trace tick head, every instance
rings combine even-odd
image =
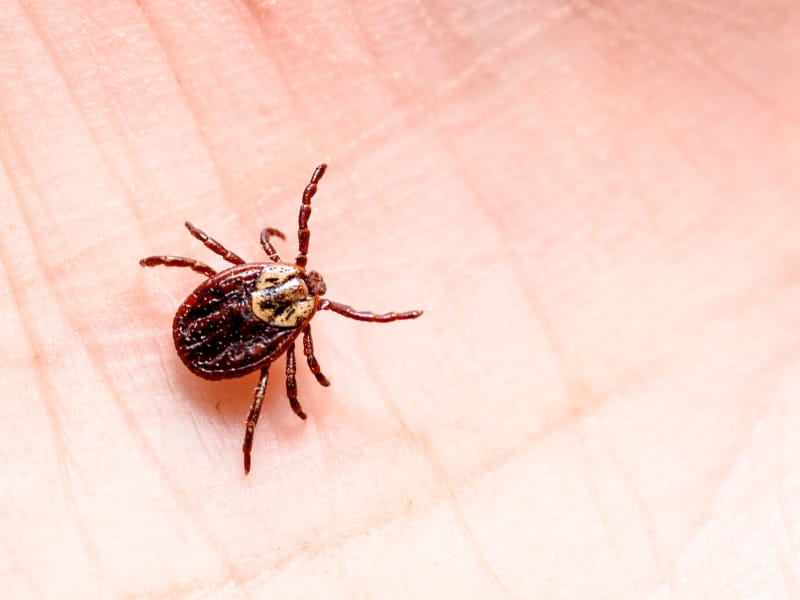
[[[315,271],[308,271],[305,276],[306,284],[309,290],[310,295],[315,296],[321,296],[325,294],[327,290],[326,285],[321,275]]]
[[[313,316],[318,301],[314,299],[312,289],[319,289],[320,284],[324,287],[319,276],[310,278],[300,266],[279,263],[265,265],[256,282],[251,294],[253,314],[259,319],[275,327],[282,328],[292,328],[301,326]]]

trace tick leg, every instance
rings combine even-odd
[[[280,262],[280,258],[269,240],[272,235],[284,240],[286,239],[284,234],[279,230],[272,228],[265,228],[261,233],[260,240],[264,251],[273,262]]]
[[[234,264],[245,264],[245,261],[239,256],[223,247],[221,244],[187,221],[185,225],[193,237],[201,241],[204,245],[227,261]]]
[[[296,371],[296,364],[294,350],[294,341],[287,349],[286,378],[286,389],[291,407],[295,414],[301,419],[305,420],[307,416],[304,412],[297,398]]]
[[[310,235],[310,231],[308,228],[308,222],[311,212],[311,201],[317,190],[317,184],[325,173],[327,166],[326,164],[321,164],[315,170],[308,185],[306,187],[303,194],[301,207],[299,213],[299,228],[298,232],[299,252],[295,262],[297,266],[305,267],[307,263],[307,255],[309,247]]]
[[[331,310],[346,317],[356,320],[370,322],[377,322],[384,323],[399,320],[414,319],[423,314],[423,311],[417,310],[399,313],[395,312],[391,312],[383,314],[377,314],[367,311],[358,311],[347,305],[326,299],[322,299],[319,309],[326,310]]]
[[[190,268],[194,271],[205,275],[210,278],[217,272],[209,266],[197,260],[193,259],[175,256],[165,256],[152,256],[141,259],[138,263],[142,266],[151,267],[161,265],[175,267],[186,267]]]
[[[308,324],[303,330],[303,345],[308,367],[315,376],[320,385],[327,387],[331,383],[324,374],[322,374],[319,364],[314,355],[313,342],[310,327]]]
[[[249,472],[251,463],[251,451],[254,433],[259,417],[266,390],[268,379],[268,366],[262,368],[260,378],[255,390],[254,400],[251,406],[246,425],[243,447],[244,461],[244,468],[246,476]]]

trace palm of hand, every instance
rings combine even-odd
[[[142,7],[101,3],[56,14],[44,5],[7,6],[0,103],[4,230],[0,247],[6,292],[0,296],[4,362],[0,368],[0,422],[4,470],[2,516],[7,597],[54,596],[68,588],[77,596],[496,597],[713,596],[718,582],[775,593],[793,579],[797,422],[796,258],[800,252],[797,159],[793,114],[798,95],[792,30],[747,7],[721,21],[652,7],[632,15],[614,9],[479,5],[444,13],[426,5],[312,14],[303,6],[265,6],[235,15],[227,4],[142,3]],[[273,381],[260,420],[255,471],[243,479],[238,448],[254,377],[211,384],[188,374],[175,356],[168,329],[175,307],[199,280],[190,272],[144,277],[135,261],[163,249],[198,255],[179,224],[188,217],[251,261],[260,252],[256,234],[266,225],[290,230],[307,169],[329,156],[336,166],[315,204],[312,261],[339,298],[373,308],[422,307],[427,315],[412,326],[371,328],[332,318],[314,319],[317,354],[334,385],[324,390],[301,368],[298,384],[309,422],[298,421]]]

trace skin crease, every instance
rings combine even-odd
[[[0,581],[6,598],[96,598],[718,598],[797,597],[800,592],[800,121],[800,16],[795,2],[353,2],[10,2],[0,5],[0,215],[0,347]],[[303,424],[290,410],[283,387],[283,360],[274,365],[246,479],[240,462],[244,421],[258,375],[213,384],[190,375],[175,355],[169,329],[174,310],[203,278],[187,269],[141,269],[139,258],[164,253],[195,257],[220,269],[223,263],[183,229],[186,218],[247,260],[264,260],[257,236],[265,225],[282,229],[290,241],[274,243],[283,259],[294,258],[299,197],[316,164],[331,163],[313,202],[309,264],[326,278],[329,298],[374,311],[425,309],[419,320],[373,326],[322,313],[312,320],[317,357],[333,386],[320,388],[298,354],[300,400],[310,419]]]

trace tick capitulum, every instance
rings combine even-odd
[[[320,310],[330,310],[356,320],[381,323],[416,318],[423,313],[419,310],[378,314],[356,310],[347,305],[323,298],[327,288],[320,273],[306,270],[310,234],[308,223],[311,212],[311,201],[328,166],[322,164],[316,168],[303,194],[299,215],[299,252],[294,263],[283,263],[269,240],[273,236],[286,240],[280,230],[265,228],[261,233],[261,245],[271,262],[248,263],[188,222],[184,223],[190,233],[207,247],[235,266],[218,272],[198,260],[174,256],[150,256],[139,261],[142,266],[165,266],[186,267],[207,277],[180,306],[173,320],[173,338],[179,357],[192,372],[201,377],[213,380],[238,377],[260,369],[260,375],[246,424],[243,447],[245,475],[250,471],[253,438],[267,386],[269,366],[286,352],[286,389],[291,408],[300,419],[307,419],[297,398],[295,346],[296,338],[302,333],[303,350],[309,368],[321,385],[329,385],[315,357],[309,320]]]

